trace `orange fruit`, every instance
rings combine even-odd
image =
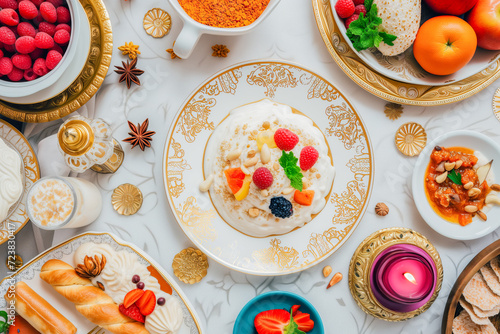
[[[445,16],[437,16],[428,20],[420,27],[413,45],[413,50],[414,56],[417,61],[427,72],[437,75],[448,75],[456,72],[466,65],[473,58],[477,44],[477,37],[472,27],[465,21],[455,16],[443,15]]]
[[[312,203],[314,196],[315,192],[312,190],[303,190],[302,192],[298,190],[296,190],[294,194],[294,198],[295,202],[304,206],[310,206]]]
[[[241,201],[247,196],[249,192],[250,184],[252,180],[251,176],[247,175],[239,168],[230,168],[224,171],[228,185],[230,188],[236,199],[236,200]]]

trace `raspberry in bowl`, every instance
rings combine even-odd
[[[85,11],[77,0],[24,0],[20,1],[0,0],[0,56],[0,99],[9,102],[22,104],[40,102],[58,94],[68,87],[76,78],[81,71],[86,61],[90,46],[90,27]]]

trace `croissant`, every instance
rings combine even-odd
[[[68,300],[75,304],[77,311],[95,324],[116,334],[149,334],[142,323],[135,321],[121,313],[117,304],[102,290],[92,285],[91,280],[78,276],[73,267],[61,260],[49,260],[41,268],[40,278],[51,285],[54,289]]]

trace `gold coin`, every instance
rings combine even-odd
[[[395,136],[395,140],[396,146],[401,153],[408,156],[414,156],[418,155],[422,151],[425,146],[427,141],[427,137],[426,133],[424,129],[420,124],[416,123],[405,123],[398,129]]]
[[[143,202],[143,196],[141,191],[136,186],[127,183],[119,186],[114,190],[111,198],[113,207],[115,211],[122,215],[128,216],[137,213],[141,207]]]
[[[209,265],[208,263],[207,256],[202,252],[200,250],[190,247],[183,250],[176,255],[173,260],[172,267],[174,271],[174,275],[178,277],[181,281],[187,284],[194,284],[200,282],[202,278],[206,276]]]
[[[153,8],[145,14],[143,21],[143,26],[147,34],[151,35],[152,37],[159,38],[164,36],[170,31],[171,25],[171,18],[168,12],[164,11],[163,9],[157,8]]]

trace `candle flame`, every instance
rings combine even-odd
[[[416,285],[417,284],[416,280],[412,274],[410,273],[404,273],[404,277],[410,282],[411,282],[411,283]]]

